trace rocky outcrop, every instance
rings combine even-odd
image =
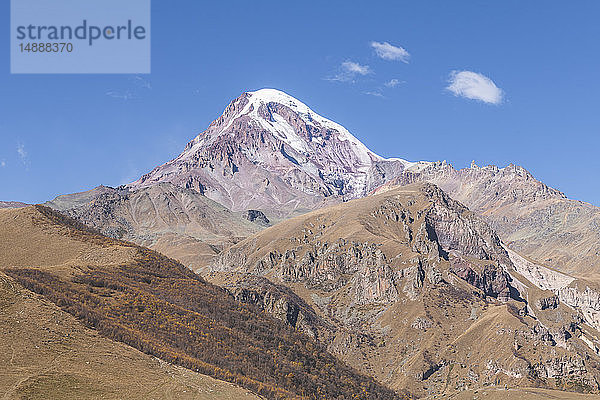
[[[339,289],[347,284],[351,284],[356,304],[379,302],[387,303],[397,299],[398,293],[395,283],[396,274],[394,274],[385,256],[377,245],[361,242],[348,242],[344,239],[340,239],[333,243],[325,241],[313,243],[307,246],[308,239],[298,240],[299,245],[282,253],[272,250],[256,262],[252,271],[262,273],[266,273],[276,268],[277,274],[284,283],[301,282],[311,289],[318,289],[330,292]],[[240,253],[235,251],[226,251],[212,269],[217,270],[229,269],[231,265],[241,262]]]
[[[475,267],[475,265],[462,258],[450,257],[451,263],[450,271],[470,284],[482,290],[485,295],[495,297],[503,301],[507,301],[511,296],[510,278],[507,272],[500,266],[492,264],[486,264],[482,266]]]
[[[514,270],[523,276],[540,289],[551,291],[556,295],[538,299],[536,303],[539,310],[556,308],[560,302],[568,306],[579,311],[587,323],[597,329],[600,329],[600,289],[595,283],[589,282],[584,279],[580,278],[579,279],[527,260],[512,250],[506,249],[513,264]]]
[[[243,303],[256,305],[263,310],[313,338],[322,340],[332,335],[332,328],[320,318],[308,304],[287,287],[281,285],[277,285],[262,277],[250,275],[243,275],[229,278],[224,286],[230,291],[237,300]]]
[[[480,167],[473,163],[470,167],[458,170],[445,162],[420,163],[402,171],[397,171],[398,175],[380,187],[375,192],[384,191],[396,185],[404,185],[416,182],[430,182],[436,184],[454,199],[461,202],[483,218],[505,243],[510,243],[511,248],[542,263],[551,265],[564,272],[573,273],[586,273],[597,271],[600,266],[600,209],[587,203],[568,199],[563,193],[546,185],[538,180],[523,167],[511,164],[501,169],[493,165]]]
[[[581,357],[565,355],[547,360],[543,363],[538,363],[530,367],[535,376],[547,379],[555,379],[559,382],[557,386],[567,388],[575,383],[580,386],[582,391],[596,391],[600,388],[594,375],[588,369],[584,361]]]
[[[430,320],[426,318],[421,317],[417,317],[410,326],[414,329],[421,330],[426,330],[432,327],[434,323]]]
[[[264,213],[258,210],[247,210],[242,214],[242,218],[243,218],[251,222],[254,222],[260,225],[265,226],[269,226],[270,224],[270,220],[266,217]]]
[[[583,282],[575,281],[574,283],[567,287],[560,288],[556,290],[557,295],[561,302],[574,308],[580,310],[583,316],[588,323],[598,329],[600,329],[600,291],[597,289],[592,289]]]
[[[558,296],[547,296],[549,297],[544,297],[537,299],[535,304],[538,309],[541,310],[551,309],[555,309],[557,308],[559,304],[559,300]]]

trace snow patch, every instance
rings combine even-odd
[[[384,160],[384,158],[372,152],[359,140],[341,125],[326,118],[316,113],[305,104],[291,96],[281,91],[274,89],[262,89],[252,92],[247,92],[250,96],[249,103],[245,106],[244,110],[249,109],[250,104],[254,104],[254,110],[257,110],[260,104],[277,103],[281,104],[289,108],[298,114],[307,124],[312,125],[316,122],[326,128],[331,130],[338,131],[337,140],[350,142],[355,153],[364,164],[372,164],[372,159],[379,160]]]

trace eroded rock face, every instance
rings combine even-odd
[[[539,377],[546,378],[556,379],[560,382],[562,379],[564,385],[567,386],[572,382],[568,382],[570,377],[577,377],[578,384],[582,385],[584,389],[588,388],[592,390],[598,390],[598,383],[593,374],[589,371],[584,361],[581,357],[571,356],[565,356],[553,358],[544,362],[543,364],[536,364],[531,367]]]
[[[474,265],[461,258],[451,257],[451,266],[450,271],[454,273],[467,282],[483,291],[487,296],[491,296],[506,301],[510,298],[510,278],[507,272],[500,266],[492,264],[487,264],[479,268],[477,273]]]
[[[320,318],[308,304],[287,287],[280,285],[276,285],[264,278],[258,276],[248,275],[232,276],[224,286],[231,292],[238,301],[249,304],[254,304],[266,312],[287,323],[291,326],[305,333],[315,339],[323,339],[332,335],[332,328]]]
[[[600,346],[578,316],[560,300],[556,303],[527,277],[551,284],[570,281],[563,276],[554,276],[539,268],[515,264],[493,231],[473,213],[432,185],[413,185],[318,211],[281,223],[224,251],[210,269],[217,275],[237,272],[258,276],[294,290],[311,309],[331,327],[329,335],[320,335],[330,350],[356,368],[386,383],[410,388],[419,394],[443,393],[449,388],[459,390],[462,385],[526,384],[554,387],[556,377],[582,386],[591,391],[596,390],[600,372],[594,365],[598,357],[594,349]],[[292,307],[283,303],[279,306],[264,306],[264,310],[273,310],[285,320]],[[252,297],[254,303],[264,303],[268,296]],[[527,301],[545,306],[533,308]],[[460,366],[467,360],[472,367]],[[542,369],[547,360],[550,369]]]
[[[570,286],[557,289],[556,291],[561,302],[578,309],[582,312],[585,319],[593,326],[600,329],[600,291],[593,289],[581,282],[576,281]],[[580,287],[585,285],[585,290]]]
[[[470,210],[480,215],[498,234],[505,243],[510,243],[511,248],[542,263],[550,265],[568,273],[586,273],[597,271],[600,266],[600,209],[584,202],[568,199],[563,193],[546,185],[538,180],[523,167],[511,164],[501,169],[493,165],[480,167],[473,163],[470,167],[457,170],[445,162],[426,162],[398,172],[396,176],[375,191],[380,192],[396,185],[405,185],[417,182],[430,182],[436,184],[454,199],[468,206]]]
[[[587,323],[596,329],[600,329],[600,289],[597,284],[593,282],[589,282],[582,278],[576,278],[535,263],[525,259],[514,251],[506,249],[512,262],[512,268],[539,288],[543,290],[554,292],[555,295],[538,299],[536,303],[538,309],[542,310],[549,309],[555,309],[561,302],[579,311]]]

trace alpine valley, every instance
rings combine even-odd
[[[0,389],[18,398],[36,398],[47,386],[64,391],[77,386],[82,398],[149,398],[146,382],[164,382],[167,376],[174,378],[152,392],[153,398],[202,398],[210,386],[216,398],[398,399],[402,398],[585,399],[600,396],[600,209],[545,185],[521,166],[476,166],[458,170],[445,161],[411,161],[377,156],[344,127],[320,115],[294,97],[272,88],[243,93],[177,156],[130,183],[116,188],[99,186],[86,192],[62,195],[42,205],[1,202],[0,318],[3,334],[12,341],[3,350],[9,373],[0,373]],[[80,368],[66,369],[57,362],[67,349],[84,354],[86,346],[98,348]],[[48,368],[34,368],[18,352],[32,336],[40,344],[27,355],[47,360]],[[131,366],[118,371],[108,369],[106,351],[131,361]],[[90,362],[98,367],[90,379],[80,373]],[[64,323],[77,333],[65,340]],[[63,321],[47,331],[45,321]],[[131,387],[131,374],[140,374],[140,380]],[[14,330],[14,320],[30,321]],[[179,393],[183,388],[196,396]]]

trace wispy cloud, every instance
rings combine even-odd
[[[452,71],[449,80],[449,85],[445,88],[457,96],[481,101],[485,103],[498,105],[502,102],[504,95],[503,91],[489,78],[481,74],[470,71]]]
[[[117,90],[110,90],[105,92],[106,96],[123,100],[131,100],[137,98],[138,98],[138,96],[130,90],[121,91]]]
[[[4,168],[7,165],[5,160],[4,159],[0,161],[0,167]]]
[[[152,85],[150,81],[140,76],[134,76],[133,79],[134,83],[141,88],[150,90],[152,89]]]
[[[401,61],[407,64],[410,57],[410,55],[408,51],[402,47],[393,45],[387,42],[378,42],[374,41],[369,44],[374,49],[377,56],[385,60],[394,61]]]
[[[362,65],[356,62],[352,61],[344,61],[339,68],[339,72],[335,76],[331,78],[327,78],[327,80],[337,81],[344,82],[350,82],[354,81],[357,76],[364,76],[372,73],[371,68],[367,65]]]
[[[17,146],[16,150],[18,155],[22,162],[25,167],[28,168],[30,163],[29,160],[28,154],[23,143],[18,143]]]
[[[364,94],[381,98],[387,98],[385,94],[391,89],[393,89],[398,86],[405,82],[395,78],[389,80],[378,86],[376,86],[372,89],[367,91],[363,91],[363,95]]]
[[[346,61],[341,64],[343,70],[348,73],[353,74],[366,75],[372,72],[368,65],[362,65],[358,63],[350,61]]]
[[[17,152],[20,158],[23,160],[27,159],[27,152],[26,152],[24,144],[18,144],[17,147]]]
[[[385,97],[382,92],[378,90],[373,90],[375,91],[367,91],[363,92],[364,94],[372,96],[381,98],[385,98]]]
[[[106,96],[126,101],[141,98],[148,91],[152,89],[152,85],[150,81],[140,76],[135,76],[129,79],[129,83],[126,85],[130,88],[122,89],[115,89],[107,90],[105,93]]]
[[[401,84],[402,82],[397,79],[392,79],[384,83],[385,86],[389,88],[393,88]]]

